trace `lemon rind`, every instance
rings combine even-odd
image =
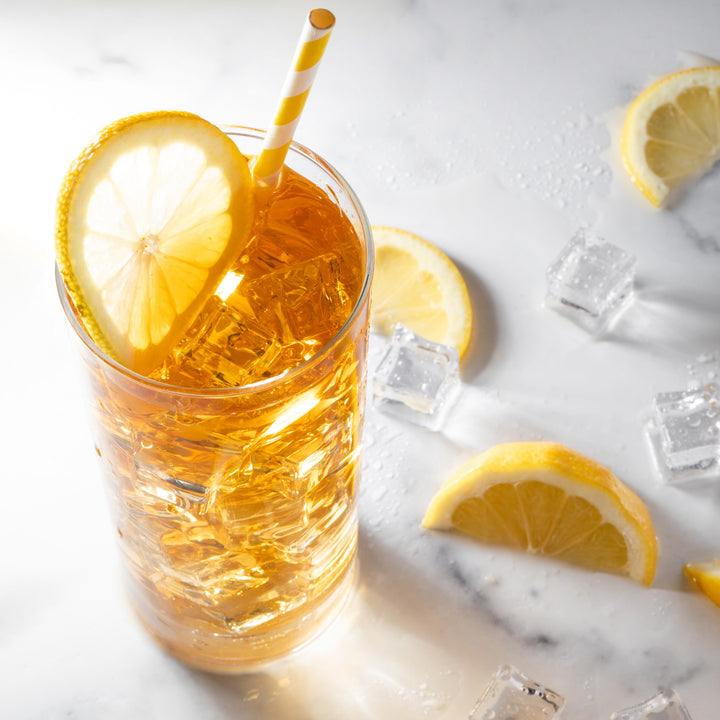
[[[432,500],[422,521],[422,526],[429,529],[448,530],[454,528],[452,517],[455,508],[463,501],[483,493],[492,486],[500,483],[515,484],[531,480],[542,481],[561,489],[569,496],[576,495],[589,499],[602,515],[603,519],[621,530],[629,551],[629,561],[623,573],[644,585],[650,585],[654,577],[658,554],[657,543],[650,515],[645,505],[636,494],[606,467],[589,458],[556,443],[544,442],[517,442],[497,445],[470,459],[453,473]]]
[[[675,186],[671,187],[649,169],[645,159],[645,145],[650,137],[647,131],[647,124],[653,112],[662,105],[672,101],[683,88],[705,86],[715,89],[720,86],[720,66],[709,66],[679,71],[659,80],[647,88],[635,99],[627,113],[621,136],[621,154],[623,162],[631,180],[655,207],[660,208],[667,200],[672,191],[688,184],[706,173],[720,157],[720,150],[693,173],[685,178]],[[647,172],[640,172],[640,168],[647,168]]]
[[[108,142],[116,142],[139,124],[159,119],[182,124],[188,121],[188,128],[196,128],[198,132],[217,133],[214,138],[225,138],[224,144],[227,150],[233,153],[246,164],[246,159],[239,151],[231,139],[215,126],[193,113],[181,111],[151,111],[122,118],[106,126],[80,154],[71,165],[66,175],[57,199],[55,233],[56,262],[74,309],[92,340],[106,355],[138,372],[148,372],[150,368],[127,353],[109,325],[104,308],[93,308],[93,301],[83,287],[83,282],[87,283],[86,269],[74,266],[70,250],[71,240],[68,230],[73,204],[78,193],[88,181],[84,174],[93,172],[93,168],[98,162],[99,153]],[[233,230],[221,260],[224,267],[229,267],[243,245],[242,236],[247,237],[250,229],[250,218],[253,213],[249,168],[246,173],[241,173],[242,180],[233,184],[235,193],[242,184],[251,191],[243,214],[249,219]],[[181,324],[173,328],[172,337],[179,336],[191,323],[201,303],[199,298],[192,305],[194,313],[189,312]],[[233,199],[234,206],[239,207],[237,199]],[[212,289],[208,288],[204,295],[211,294]]]
[[[720,559],[708,562],[689,562],[684,565],[683,569],[685,575],[690,582],[716,605],[720,607]]]
[[[462,359],[468,350],[472,335],[472,305],[465,280],[454,262],[439,248],[416,234],[392,226],[374,225],[372,229],[376,249],[385,246],[395,246],[410,253],[418,262],[420,269],[436,275],[441,267],[442,273],[452,279],[442,287],[453,294],[448,298],[448,307],[453,308],[462,308],[462,311],[449,315],[450,327],[448,334]]]

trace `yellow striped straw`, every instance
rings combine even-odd
[[[252,170],[254,176],[257,180],[270,184],[274,184],[283,165],[296,128],[335,22],[334,14],[324,9],[313,9],[308,15],[295,54],[292,64],[286,78],[281,97],[273,122],[266,134],[264,143]]]

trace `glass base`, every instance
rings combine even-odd
[[[304,614],[292,613],[288,617],[279,619],[272,627],[265,630],[257,629],[241,635],[210,632],[166,615],[160,616],[153,607],[143,591],[133,592],[132,583],[126,582],[131,604],[141,623],[149,634],[171,655],[188,666],[207,672],[219,674],[239,674],[255,671],[300,649],[323,633],[336,619],[346,604],[357,583],[357,558],[355,558],[338,582],[319,603],[314,603],[312,609]]]

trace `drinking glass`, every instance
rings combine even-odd
[[[339,610],[353,586],[356,574],[357,504],[366,377],[366,361],[373,251],[370,227],[360,202],[344,179],[322,158],[298,143],[293,143],[285,164],[324,190],[350,221],[362,250],[361,291],[346,321],[333,339],[306,361],[283,374],[239,387],[196,389],[172,385],[138,375],[109,357],[93,342],[79,320],[60,275],[56,273],[60,299],[78,345],[85,371],[94,436],[120,552],[122,570],[131,603],[143,625],[170,653],[190,665],[214,672],[242,672],[299,648],[326,627]],[[224,128],[247,156],[259,153],[264,132],[246,128]]]

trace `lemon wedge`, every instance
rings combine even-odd
[[[247,241],[253,219],[252,183],[247,160],[223,131],[193,114],[178,112],[152,112],[121,119],[106,127],[74,162],[66,176],[59,195],[56,219],[56,259],[68,292],[89,334],[104,351],[136,372],[145,374],[158,365],[192,322]]]
[[[461,358],[466,353],[471,339],[472,319],[472,308],[466,284],[454,263],[439,249],[424,239],[407,231],[385,226],[372,226],[376,257],[371,320],[374,329],[380,333],[391,334],[396,324],[401,323],[417,334],[431,341],[456,347]]]
[[[660,80],[644,91],[632,104],[627,114],[622,134],[621,151],[624,164],[632,180],[654,206],[660,207],[673,189],[701,176],[720,158],[720,65],[681,71]]]
[[[691,583],[701,591],[716,605],[720,607],[720,559],[714,561],[702,563],[687,563],[684,567],[684,573]]]
[[[471,460],[455,472],[432,500],[422,524],[427,528],[454,529],[486,542],[504,545],[565,561],[594,570],[626,576],[649,586],[654,578],[658,549],[650,515],[642,501],[608,469],[595,461],[559,444],[544,442],[519,442],[497,445]]]

